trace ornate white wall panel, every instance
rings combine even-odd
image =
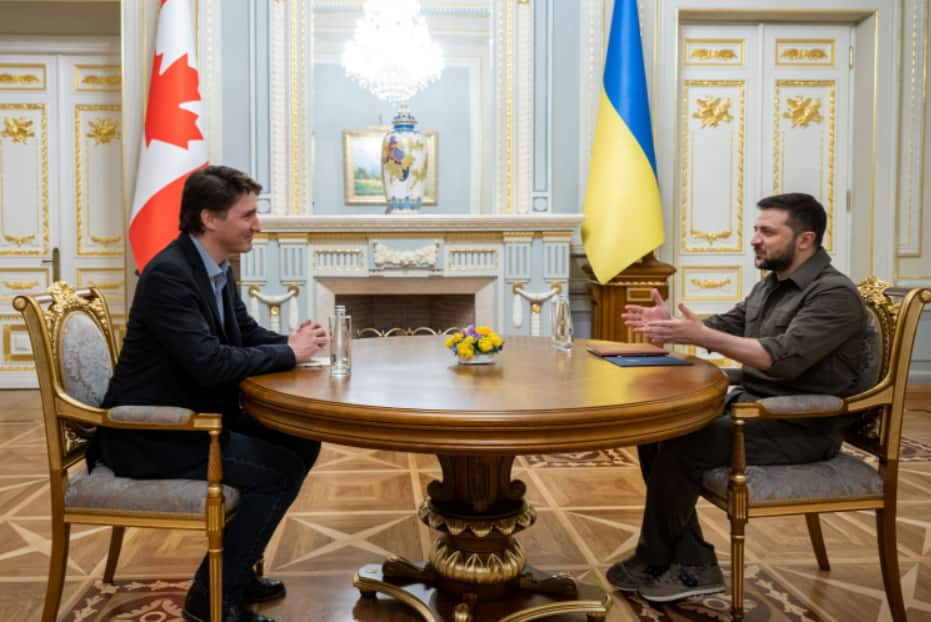
[[[74,136],[74,184],[76,253],[83,256],[123,256],[123,228],[120,166],[122,141],[120,110],[120,105],[76,104],[74,108],[73,128]]]
[[[8,103],[0,101],[0,237],[0,256],[42,255],[49,251],[49,121],[48,104],[34,100],[27,103]]]

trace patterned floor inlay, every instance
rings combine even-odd
[[[354,448],[325,444],[315,468],[266,551],[266,575],[283,579],[288,587],[288,598],[261,606],[260,611],[280,622],[423,622],[411,609],[383,598],[365,602],[351,583],[358,566],[398,554],[413,560],[425,560],[435,535],[416,516],[430,481],[443,478],[435,456]],[[576,579],[611,593],[614,605],[605,622],[728,622],[730,592],[654,608],[637,597],[611,592],[604,570],[633,551],[639,536],[645,489],[633,446],[607,450],[516,457],[512,476],[527,484],[526,500],[537,509],[537,522],[517,535],[530,564],[547,573],[564,571]],[[875,513],[869,511],[822,515],[821,522],[832,570],[818,570],[803,517],[755,518],[749,522],[746,543],[747,622],[891,622],[877,554]],[[114,586],[101,584],[109,534],[106,527],[73,527],[65,587],[57,622],[181,622],[181,610],[189,579],[206,551],[204,535],[194,531],[127,529]],[[37,391],[0,392],[0,622],[40,622],[51,544],[47,464]],[[931,622],[931,389],[909,393],[899,470],[897,536],[901,582],[909,622]],[[702,500],[697,508],[702,529],[727,573],[730,563],[730,527],[725,513]],[[554,622],[584,622],[584,615],[555,617]]]
[[[190,579],[159,580],[139,580],[117,581],[113,584],[107,584],[100,581],[95,582],[84,594],[77,599],[71,613],[63,619],[67,622],[181,622],[185,595],[191,583]]]

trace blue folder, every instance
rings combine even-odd
[[[622,356],[604,357],[604,359],[622,367],[657,366],[682,366],[693,365],[690,361],[678,358],[668,355],[662,355],[660,356]]]

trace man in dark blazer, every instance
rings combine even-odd
[[[166,405],[222,414],[224,429],[221,437],[224,483],[239,489],[241,502],[224,530],[224,622],[274,622],[250,610],[247,605],[283,597],[286,591],[282,582],[255,576],[253,569],[319,453],[320,443],[268,430],[240,408],[238,384],[248,376],[293,368],[296,363],[307,361],[327,345],[326,331],[314,322],[305,322],[288,336],[265,330],[249,315],[239,295],[228,260],[231,254],[248,252],[259,226],[255,200],[261,186],[242,172],[224,166],[209,166],[190,175],[184,186],[180,216],[180,235],[147,264],[137,284],[122,350],[103,405],[108,408],[123,405]],[[209,437],[205,434],[100,428],[89,455],[99,458],[119,476],[206,479]],[[209,576],[206,556],[196,573],[182,613],[188,622],[204,622],[209,619]]]

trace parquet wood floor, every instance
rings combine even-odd
[[[395,554],[414,559],[424,558],[430,545],[430,533],[414,516],[428,482],[440,474],[434,457],[326,445],[310,478],[267,550],[267,574],[285,579],[290,596],[263,609],[281,622],[412,621],[418,619],[401,606],[381,607],[375,612],[350,589],[352,572],[359,566]],[[531,563],[542,570],[567,571],[581,581],[606,589],[605,568],[628,553],[638,537],[644,490],[632,447],[609,451],[518,458],[516,474],[528,484],[528,498],[539,510],[539,521],[519,537]],[[883,591],[876,550],[874,517],[866,513],[822,515],[832,572],[818,571],[801,517],[751,520],[748,535],[748,620],[807,620],[880,622],[890,619]],[[0,391],[0,622],[38,621],[44,595],[49,549],[47,470],[38,395],[35,391]],[[72,534],[71,555],[60,621],[83,622],[110,619],[168,622],[180,619],[170,597],[157,606],[164,609],[100,617],[103,604],[121,595],[149,590],[179,595],[204,551],[205,541],[199,534],[166,531],[128,530],[118,572],[118,587],[100,585],[108,535],[104,528],[76,527]],[[898,522],[902,583],[911,622],[931,621],[931,386],[913,386],[909,392],[905,456],[901,471]],[[626,600],[618,594],[608,620],[722,620],[728,605],[724,597],[715,597],[654,611],[636,598]],[[716,545],[723,566],[728,569],[728,526],[723,513],[703,503],[699,513],[707,537]]]

